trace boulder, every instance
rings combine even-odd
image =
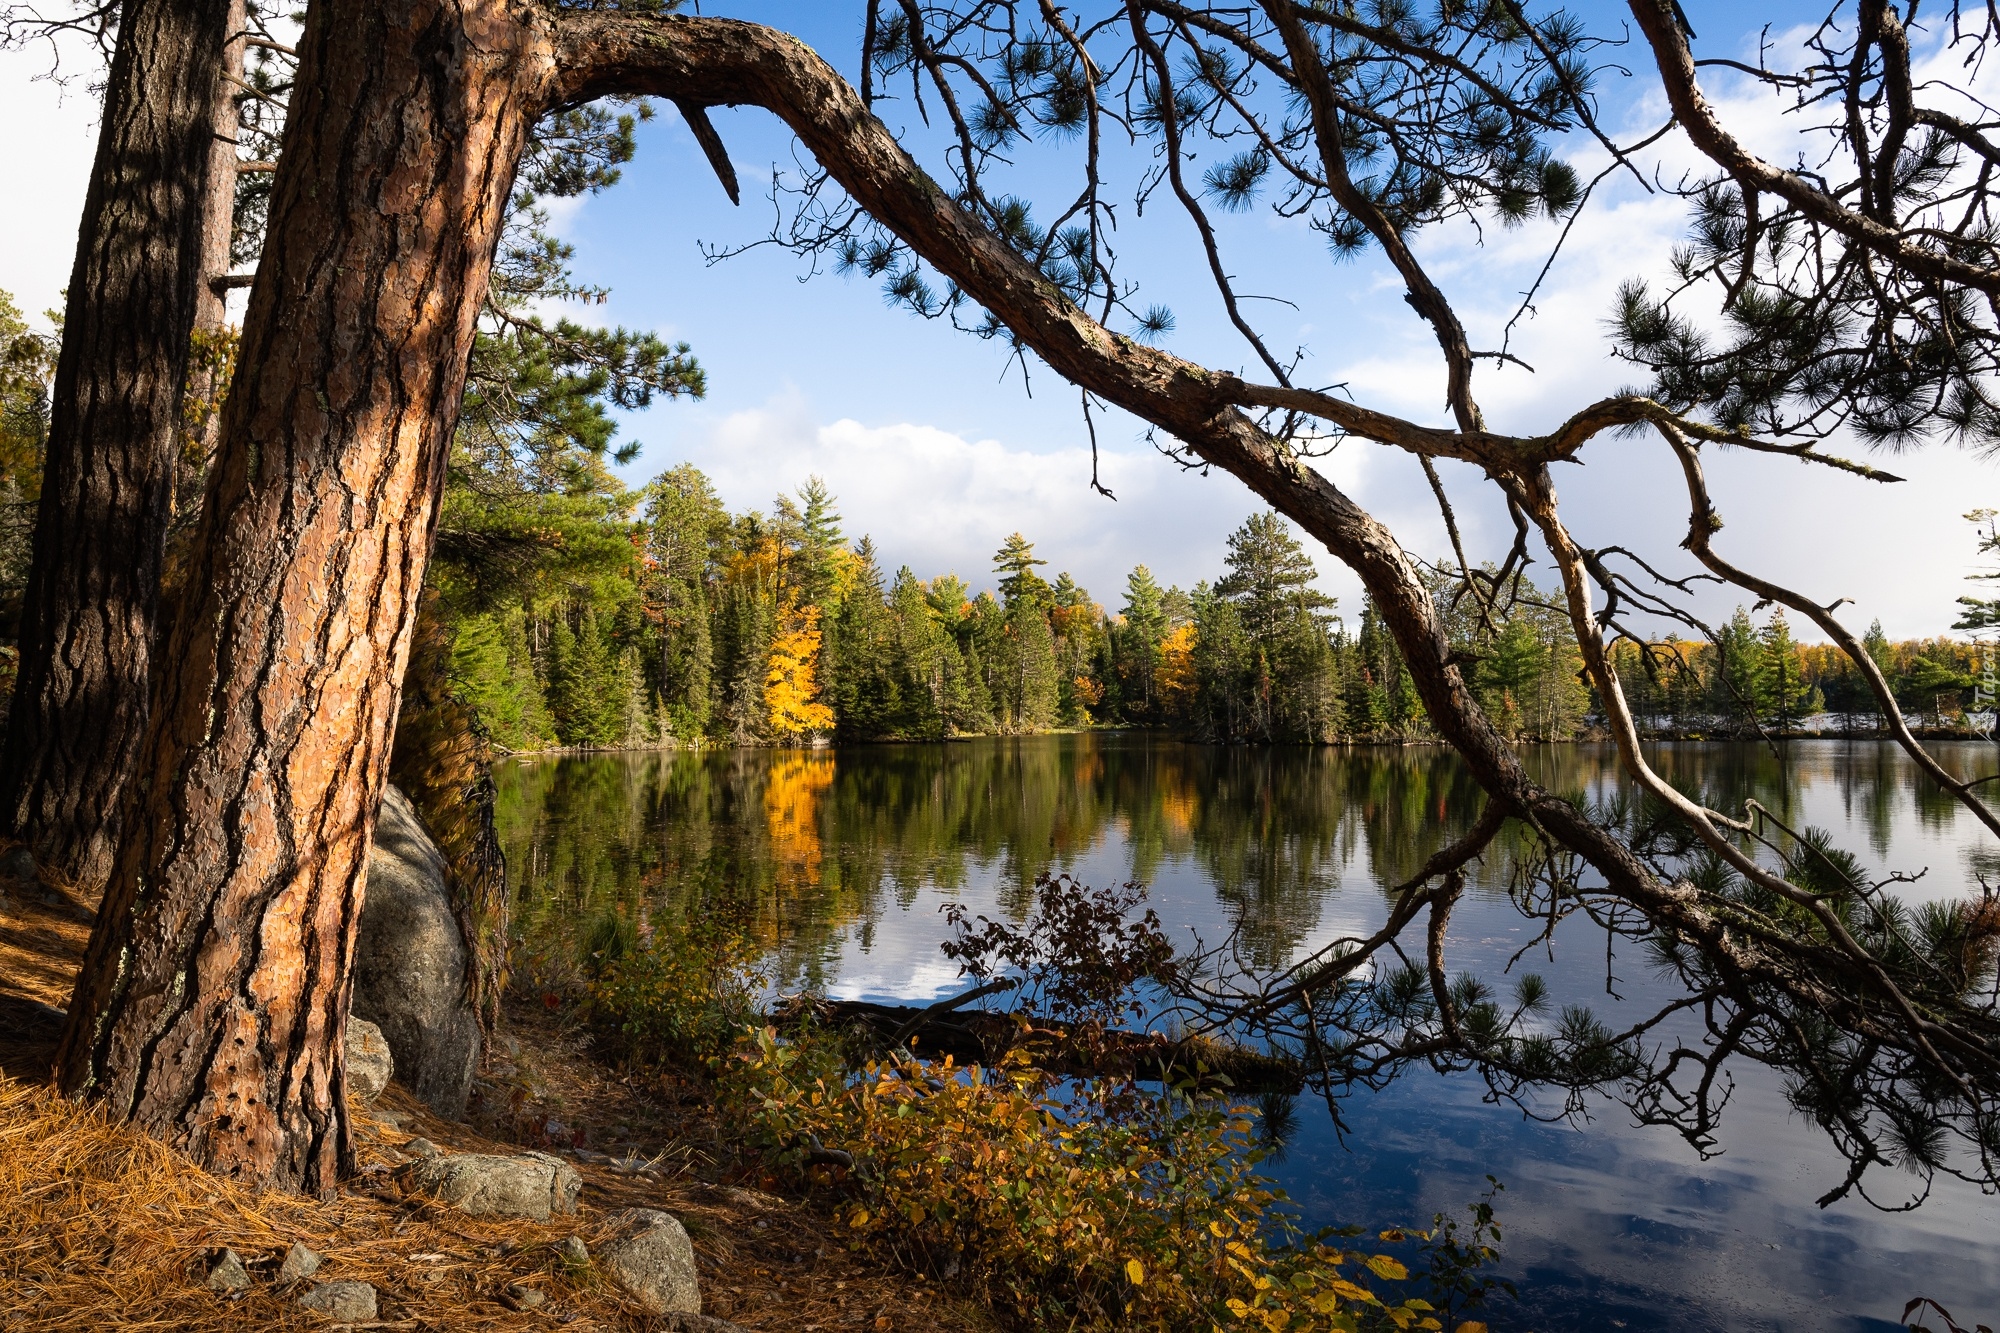
[[[666,1315],[678,1312],[700,1315],[701,1303],[694,1252],[684,1227],[672,1214],[650,1209],[630,1207],[606,1218],[611,1235],[598,1249],[597,1264],[651,1314]]]
[[[334,1281],[316,1284],[296,1302],[300,1307],[329,1315],[338,1322],[348,1323],[372,1321],[377,1317],[377,1292],[370,1283],[359,1281]]]
[[[0,875],[30,884],[36,879],[37,867],[33,854],[26,846],[17,844],[0,853]]]
[[[345,1041],[346,1068],[349,1090],[365,1104],[375,1102],[394,1075],[395,1069],[392,1053],[380,1028],[374,1023],[350,1015]]]
[[[452,1120],[463,1117],[480,1057],[480,1030],[468,984],[470,952],[452,905],[446,861],[403,794],[392,786],[386,788],[377,819],[356,953],[352,1013],[378,1026],[389,1048],[399,1080],[436,1113]]]
[[[513,1156],[470,1154],[439,1155],[417,1161],[402,1169],[401,1178],[407,1188],[473,1215],[519,1216],[545,1222],[552,1214],[573,1214],[583,1184],[580,1175],[566,1163],[546,1154],[531,1152]]]

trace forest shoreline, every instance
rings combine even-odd
[[[1244,748],[1378,749],[1449,748],[1449,743],[1437,737],[1341,738],[1322,741],[1237,739],[1213,740],[1169,729],[1130,726],[1060,728],[1027,732],[984,732],[932,737],[886,737],[797,742],[701,742],[651,741],[637,744],[559,746],[514,750],[492,745],[494,761],[656,753],[698,753],[750,750],[811,753],[860,746],[957,744],[983,740],[1024,739],[1070,735],[1144,735],[1196,745]],[[1640,738],[1645,743],[1710,743],[1820,741],[1888,741],[1896,738],[1887,727],[1877,726],[1832,730],[1780,729],[1747,730],[1704,728],[1641,731]],[[1909,727],[1910,734],[1922,740],[1989,741],[2000,746],[2000,736],[1966,727]],[[1549,746],[1605,744],[1615,740],[1600,724],[1572,736],[1517,739],[1516,745]]]

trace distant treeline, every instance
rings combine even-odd
[[[1230,536],[1222,570],[1190,589],[1160,586],[1144,565],[1131,571],[1110,612],[1066,572],[1049,579],[1029,540],[1014,534],[993,557],[994,592],[976,592],[954,572],[921,579],[907,567],[887,571],[870,539],[848,540],[829,489],[815,478],[765,512],[730,514],[699,470],[683,465],[633,493],[606,465],[638,452],[614,447],[610,402],[642,407],[654,393],[700,393],[702,375],[685,350],[624,329],[597,333],[509,318],[481,333],[451,461],[425,611],[450,633],[456,685],[494,742],[511,749],[933,738],[1094,726],[1152,726],[1211,741],[1426,741],[1432,732],[1398,650],[1367,601],[1349,621],[1316,586],[1313,563],[1281,517],[1255,514]],[[1616,642],[1613,654],[1640,725],[1658,735],[1727,735],[1796,727],[1870,730],[1882,723],[1860,673],[1832,646],[1796,644],[1781,611],[1758,621],[1740,610],[1710,641]],[[1518,740],[1564,740],[1591,733],[1601,715],[1558,600],[1522,579],[1485,615],[1449,567],[1429,575],[1466,677],[1503,733]],[[56,345],[0,294],[0,704],[12,690],[12,627],[25,581]],[[1958,726],[1983,672],[1974,644],[1942,638],[1890,643],[1875,626],[1865,641],[1906,711],[1932,726]],[[566,250],[525,247],[504,256],[520,292],[567,290]],[[1965,599],[1971,628],[2000,628],[2000,603]],[[2000,553],[2000,531],[1982,510],[1983,550]],[[176,524],[176,543],[186,538],[192,507]]]
[[[1351,627],[1316,585],[1313,562],[1280,516],[1255,514],[1230,536],[1222,571],[1190,590],[1160,586],[1144,565],[1132,570],[1111,613],[1066,572],[1049,579],[1031,541],[1016,533],[993,556],[996,590],[975,592],[954,572],[921,579],[907,567],[885,570],[871,539],[848,540],[828,488],[815,477],[764,513],[729,513],[702,472],[683,465],[643,490],[623,543],[602,543],[589,577],[539,582],[534,593],[508,605],[469,607],[448,598],[460,686],[497,742],[510,748],[937,738],[1095,726],[1158,726],[1212,741],[1428,740],[1428,722],[1396,646],[1367,602]],[[1632,705],[1646,727],[1680,735],[1790,726],[1827,711],[1875,725],[1866,685],[1834,648],[1796,644],[1780,611],[1759,623],[1740,610],[1712,643],[1677,641],[1615,647]],[[1472,684],[1504,733],[1519,740],[1563,740],[1589,733],[1596,709],[1566,617],[1529,584],[1482,626],[1446,570],[1433,575]],[[1888,643],[1876,627],[1867,642],[1909,710],[1940,720],[1960,710],[1978,668],[1970,645],[1944,640]]]

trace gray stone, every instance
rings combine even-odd
[[[650,1313],[663,1315],[678,1312],[700,1314],[701,1301],[694,1253],[685,1229],[675,1216],[658,1210],[636,1208],[622,1210],[606,1219],[612,1238],[600,1246],[597,1264]]]
[[[226,1293],[248,1289],[252,1284],[251,1278],[239,1256],[231,1249],[225,1248],[213,1260],[206,1277],[206,1286],[213,1291]]]
[[[346,1068],[349,1090],[365,1104],[374,1103],[394,1075],[395,1070],[392,1053],[380,1028],[374,1023],[350,1015],[345,1041]]]
[[[590,1253],[585,1243],[579,1236],[571,1235],[559,1243],[556,1248],[559,1257],[567,1264],[577,1267],[587,1267],[590,1261]]]
[[[391,1052],[398,1080],[438,1114],[452,1120],[463,1117],[480,1059],[480,1029],[467,985],[471,955],[452,905],[446,862],[406,798],[393,786],[386,789],[379,810],[356,949],[353,1013],[379,1026]]]
[[[538,1288],[517,1284],[510,1284],[503,1293],[507,1304],[512,1308],[518,1310],[530,1310],[538,1308],[546,1302],[547,1294]]]
[[[580,1175],[565,1162],[543,1153],[530,1152],[515,1156],[468,1154],[441,1155],[415,1162],[403,1169],[402,1177],[409,1188],[473,1215],[521,1216],[544,1222],[553,1214],[573,1214],[583,1184]]]
[[[400,1146],[402,1151],[412,1157],[422,1159],[428,1159],[440,1156],[440,1150],[429,1139],[422,1137],[415,1137]]]
[[[287,1283],[311,1277],[321,1265],[321,1256],[312,1251],[301,1242],[295,1242],[286,1255],[278,1274],[278,1282]]]
[[[317,1284],[297,1300],[300,1307],[329,1315],[337,1321],[350,1323],[375,1320],[377,1316],[377,1292],[371,1284],[359,1281],[334,1281]]]
[[[32,852],[24,845],[15,845],[0,854],[0,876],[31,882],[36,878],[36,865]]]

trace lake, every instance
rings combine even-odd
[[[1257,748],[1200,746],[1136,732],[828,749],[619,754],[509,761],[495,773],[521,953],[559,954],[597,911],[670,910],[689,884],[724,886],[750,903],[779,988],[816,987],[837,998],[931,1000],[965,987],[937,946],[947,935],[942,904],[1018,917],[1039,874],[1064,870],[1093,885],[1141,881],[1168,929],[1215,943],[1234,930],[1257,963],[1271,966],[1385,919],[1385,891],[1474,818],[1481,796],[1452,753],[1436,748]],[[1638,1126],[1614,1099],[1596,1098],[1585,1123],[1543,1123],[1484,1100],[1479,1079],[1419,1071],[1343,1103],[1344,1141],[1322,1105],[1302,1098],[1282,1155],[1270,1166],[1313,1223],[1425,1224],[1436,1211],[1457,1212],[1499,1178],[1505,1275],[1520,1284],[1521,1303],[1496,1310],[1492,1327],[1554,1333],[1588,1330],[1891,1330],[1909,1297],[1935,1296],[1964,1323],[2000,1323],[2000,1200],[1944,1179],[1918,1209],[1889,1214],[1851,1196],[1822,1212],[1813,1201],[1841,1180],[1845,1165],[1811,1125],[1788,1112],[1775,1075],[1739,1062],[1716,1156],[1704,1161],[1672,1131]],[[1817,740],[1786,746],[1684,743],[1654,747],[1654,765],[1730,801],[1754,797],[1793,825],[1825,827],[1873,869],[1924,873],[1904,898],[1955,897],[2000,861],[2000,848],[1887,742]],[[1578,921],[1518,965],[1544,975],[1557,1002],[1583,1001],[1619,1028],[1668,992],[1629,943],[1607,963],[1605,935]],[[1450,921],[1451,965],[1496,977],[1539,928],[1524,921],[1497,882],[1474,882]],[[1606,798],[1623,782],[1608,745],[1531,748],[1529,767],[1551,789]],[[1947,765],[1970,775],[2000,771],[1994,746],[1971,741],[1938,746]],[[1875,1177],[1890,1202],[1910,1178]]]

